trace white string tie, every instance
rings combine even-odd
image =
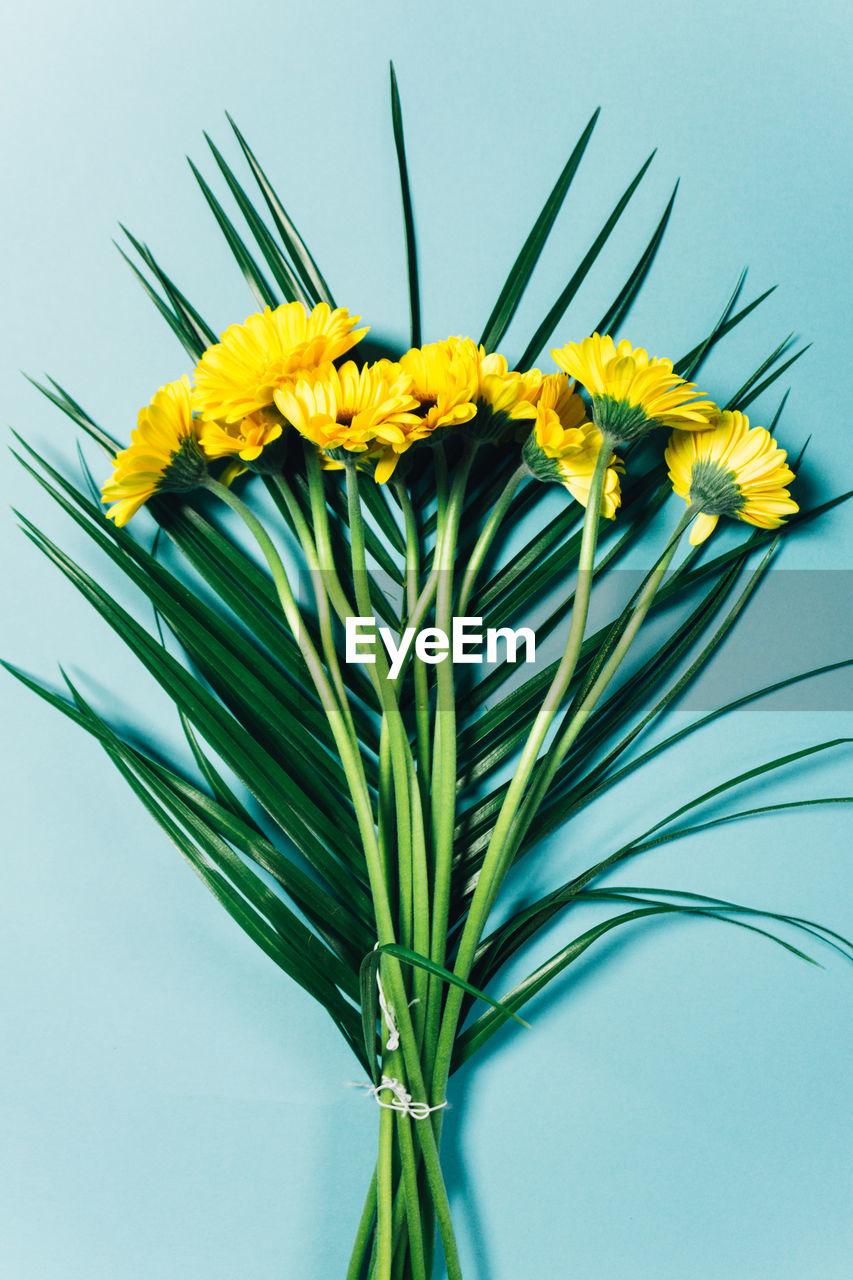
[[[376,975],[380,1008],[388,1031],[388,1037],[385,1048],[389,1051],[394,1051],[399,1048],[400,1041],[399,1032],[395,1022],[395,1015],[393,1006],[386,1000],[378,964]]]
[[[379,1084],[362,1083],[360,1087],[365,1088],[374,1098],[380,1107],[398,1112],[418,1121],[426,1120],[432,1112],[448,1107],[447,1101],[431,1106],[424,1102],[416,1102],[398,1079],[383,1075]],[[383,1100],[380,1095],[383,1091],[388,1091],[394,1096],[388,1101]]]

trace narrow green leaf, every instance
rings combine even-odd
[[[688,380],[692,379],[694,375],[723,333],[726,325],[741,294],[746,279],[747,271],[743,269],[719,319],[706,338],[694,349],[674,365],[674,369]]]
[[[328,792],[314,793],[318,778],[324,779],[334,798],[345,791],[345,779],[335,756],[318,749],[305,732],[312,722],[325,731],[328,725],[317,705],[310,711],[308,695],[299,682],[289,684],[259,648],[235,634],[232,628],[208,608],[199,597],[148,554],[126,532],[117,529],[32,450],[28,451],[69,497],[65,497],[18,457],[22,465],[35,477],[67,513],[149,598],[159,614],[165,617],[187,652],[191,654],[216,692],[249,729],[257,742],[276,756],[285,754],[298,731],[303,739],[299,751],[291,754],[290,766],[307,796],[313,793],[321,814],[328,806]],[[342,830],[347,830],[348,817],[342,812],[338,818]],[[331,747],[330,737],[324,731],[323,736]],[[279,736],[271,736],[271,730],[279,730]],[[327,835],[334,833],[334,823]]]
[[[47,378],[52,387],[45,386],[28,375],[23,374],[27,381],[44,396],[80,427],[112,457],[123,447],[117,440],[97,425],[81,407],[51,378]]]
[[[140,752],[101,720],[87,716],[52,689],[8,663],[0,660],[0,666],[27,688],[106,746],[111,737],[119,738],[131,764],[155,773],[162,786],[172,793],[211,829],[228,841],[276,880],[330,946],[338,951],[355,973],[376,927],[369,910],[362,920],[353,909],[358,907],[357,900],[340,901],[304,872],[264,836],[250,818],[244,821],[201,792],[199,788],[164,765]]]
[[[123,759],[120,752],[107,748],[115,764],[139,798],[221,904],[252,940],[282,969],[327,1009],[360,1062],[365,1065],[359,1040],[355,1032],[354,1010],[344,999],[336,996],[334,987],[322,987],[307,965],[299,963],[298,949],[284,943],[283,939],[214,866],[209,864],[204,856]]]
[[[314,302],[324,301],[334,309],[335,303],[331,293],[315,261],[232,117],[226,112],[227,118],[254,176],[285,247],[302,278],[309,295]]]
[[[325,1003],[332,994],[337,1004],[341,1003],[335,991],[324,992],[326,983],[330,988],[339,987],[354,998],[357,991],[355,976],[294,914],[281,898],[275,893],[235,854],[233,849],[172,791],[167,788],[139,754],[127,752],[120,737],[112,733],[106,722],[91,708],[66,675],[66,683],[79,709],[97,723],[104,743],[130,766],[160,804],[164,805],[183,828],[257,913],[268,923],[285,945],[294,952],[289,968],[300,983]]]
[[[413,211],[405,147],[402,113],[395,69],[392,61],[390,66],[390,81],[392,125],[399,172],[405,234],[411,325],[411,346],[421,345],[420,298],[416,242]]]
[[[795,353],[760,383],[751,390],[749,394],[739,399],[736,407],[743,412],[750,404],[764,393],[771,386],[795,363],[809,350],[812,344],[808,344]]]
[[[730,398],[725,407],[729,409],[737,409],[746,395],[774,363],[790,348],[794,335],[789,333],[760,364],[744,383]]]
[[[193,363],[197,362],[205,348],[195,334],[160,296],[135,264],[118,243],[114,241],[116,249],[135,275],[149,298],[178,339]]]
[[[476,987],[427,957],[398,944],[385,944],[376,947],[365,955],[361,965],[359,977],[361,997],[363,1041],[366,1053],[372,1065],[371,1078],[378,1084],[378,1071],[376,1067],[376,1029],[379,1011],[377,975],[382,955],[389,955],[413,967],[419,968],[462,990],[469,996],[484,1002],[491,1007],[499,1022],[505,1019],[512,1019],[529,1029],[529,1024],[506,1005],[493,999]]]
[[[202,350],[218,341],[216,334],[182,292],[159,265],[147,245],[139,241],[123,224],[118,224],[138,254],[154,275],[164,290],[176,314],[187,330],[195,334],[198,346]]]
[[[487,351],[495,351],[500,344],[515,313],[521,298],[527,286],[577,170],[595,127],[601,108],[598,107],[588,122],[546,201],[507,277],[483,332],[480,341]]]
[[[773,434],[780,420],[790,394],[790,387],[785,392],[775,413],[767,429],[770,434]],[[796,471],[802,459],[802,455],[811,438],[809,436],[797,461],[793,469]]]
[[[310,300],[302,284],[291,269],[284,255],[278,247],[231,169],[209,135],[205,133],[205,138],[220,170],[260,250],[284,296],[287,301],[300,301],[310,309]]]
[[[674,364],[674,371],[688,380],[694,380],[706,358],[721,340],[742,322],[775,291],[777,286],[772,286],[751,302],[735,315],[731,315],[731,310],[742,288],[746,274],[745,270],[741,275],[732,297],[726,307],[720,320],[705,340],[695,347]]]
[[[576,896],[576,901],[628,901],[645,905],[656,898],[682,899],[709,907],[735,913],[761,917],[791,926],[816,938],[836,952],[849,962],[853,963],[853,941],[817,922],[788,914],[748,907],[737,903],[692,892],[657,888],[619,886],[593,890],[585,890]]]
[[[369,1075],[374,1084],[378,1084],[380,1080],[379,1058],[381,1057],[381,1044],[377,1037],[377,1026],[379,1018],[379,1007],[377,975],[380,960],[376,950],[367,953],[360,966],[359,974],[360,1002],[363,1044],[369,1065]]]
[[[740,566],[732,566],[695,608],[674,630],[658,651],[654,665],[637,674],[627,687],[615,692],[592,716],[555,777],[551,794],[558,790],[620,724],[630,720],[635,710],[668,672],[673,669],[708,626],[734,587]],[[560,825],[578,808],[608,787],[607,766],[619,752],[615,749],[591,773],[581,778],[567,794],[559,796],[541,809],[520,852],[524,852]],[[491,822],[499,808],[508,785],[504,783],[486,797],[477,801],[466,813],[460,827],[467,849],[465,873],[471,875],[490,836]],[[513,716],[513,729],[495,743],[485,740],[485,748],[471,772],[472,776],[480,777],[482,769],[493,768],[517,748],[526,733],[526,727],[537,706],[538,699]],[[606,652],[613,637],[604,632],[590,639],[586,651],[593,661],[580,663],[575,684],[579,690],[585,687],[601,653]],[[634,737],[646,725],[642,719],[632,732]],[[625,749],[634,738],[630,735],[619,749]],[[575,706],[581,695],[578,691],[570,704]]]
[[[598,940],[614,929],[644,918],[668,915],[696,915],[733,925],[766,938],[807,963],[821,967],[811,956],[769,931],[714,910],[671,904],[660,904],[640,907],[592,927],[557,953],[504,996],[503,1001],[507,1008],[517,1009],[530,1000]],[[457,1039],[453,1070],[457,1068],[484,1044],[499,1027],[492,1014],[486,1013],[479,1018]]]
[[[535,360],[567,309],[610,236],[655,155],[654,150],[644,163],[614,208],[592,246],[532,337],[518,364],[521,369],[528,368]]]
[[[378,953],[391,955],[411,966],[419,968],[464,991],[469,995],[488,1004],[501,1015],[511,1018],[529,1030],[531,1026],[502,1003],[493,999],[470,983],[464,980],[431,959],[398,944],[386,944],[377,948]]]
[[[256,797],[270,815],[339,893],[367,898],[364,883],[353,876],[351,867],[346,869],[338,864],[321,841],[317,839],[301,817],[304,800],[300,800],[287,773],[243,731],[236,720],[174,659],[85,573],[35,528],[27,531],[32,540],[65,574],[128,645],[164,689],[185,712],[211,746]]]
[[[249,250],[228,217],[220,203],[192,160],[188,158],[188,162],[205,198],[248,285],[261,309],[267,306],[274,308],[278,305],[279,301]]]
[[[679,185],[676,181],[670,198],[652,237],[623,288],[597,325],[595,331],[601,334],[616,334],[629,313],[631,307],[650,271],[670,218],[674,205]]]

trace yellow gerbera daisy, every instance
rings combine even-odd
[[[200,422],[199,437],[202,448],[209,458],[236,457],[246,463],[256,462],[268,445],[280,438],[284,424],[278,411],[272,407],[259,410],[236,423],[224,423],[209,421]]]
[[[582,384],[591,397],[594,422],[613,445],[626,444],[658,426],[665,425],[686,430],[707,430],[710,419],[720,412],[718,407],[696,390],[695,386],[675,374],[671,360],[651,357],[643,348],[634,349],[625,339],[615,346],[612,338],[595,333],[578,344],[572,343],[551,352],[559,367]]]
[[[186,375],[179,380],[160,388],[149,405],[139,411],[136,428],[131,432],[131,445],[119,453],[115,459],[113,476],[102,488],[102,502],[114,504],[106,514],[121,527],[158,491],[184,492],[199,486],[206,473],[205,459],[199,444],[197,426],[192,415],[189,380]]]
[[[762,528],[773,529],[781,525],[786,517],[798,510],[786,487],[795,477],[786,461],[787,455],[764,428],[750,427],[747,416],[739,412],[724,411],[703,433],[674,430],[667,447],[665,457],[675,492],[699,512],[691,525],[690,542],[697,546],[710,535],[721,515],[733,517]]]
[[[479,383],[479,355],[476,345],[470,338],[451,337],[445,340],[410,349],[401,357],[400,366],[411,378],[411,392],[420,406],[427,434],[440,427],[458,426],[471,420],[476,412],[475,400]]]
[[[397,363],[382,360],[361,369],[349,360],[339,368],[330,365],[312,379],[303,378],[275,392],[276,407],[302,435],[320,448],[333,462],[342,463],[354,460],[353,454],[378,458],[375,479],[381,484],[393,473],[400,454],[427,433],[424,420],[415,413],[419,403],[411,393],[411,379]]]
[[[203,418],[234,423],[273,403],[276,389],[349,351],[368,330],[354,328],[360,318],[341,308],[332,311],[326,303],[319,303],[309,314],[300,302],[293,302],[250,316],[244,323],[231,326],[223,334],[221,342],[205,351],[195,371],[193,405]]]
[[[478,350],[478,378],[476,394],[477,414],[466,429],[477,439],[494,441],[502,437],[513,423],[532,420],[536,417],[536,403],[544,377],[538,369],[521,372],[509,371],[506,358],[496,353],[487,354],[482,346]]]
[[[604,439],[599,429],[587,419],[585,406],[573,383],[564,375],[549,375],[542,378],[533,428],[523,448],[523,458],[532,476],[544,482],[555,481],[563,484],[577,501],[585,507],[589,504],[591,482],[597,459],[604,444]],[[621,500],[618,459],[611,453],[606,470],[601,502],[601,514],[609,518],[614,516]]]

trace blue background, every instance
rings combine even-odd
[[[605,108],[593,143],[508,345],[518,352],[641,160],[659,146],[650,174],[560,332],[576,337],[601,314],[644,244],[678,174],[683,182],[666,242],[626,333],[658,353],[685,351],[710,327],[745,263],[751,290],[783,286],[708,368],[707,389],[722,397],[794,326],[815,346],[793,371],[783,441],[796,449],[809,433],[812,488],[826,496],[849,484],[849,6],[840,2],[556,5],[436,4],[132,4],[97,1],[74,6],[37,3],[7,18],[0,61],[2,93],[3,415],[38,445],[73,460],[72,430],[17,374],[47,370],[122,437],[155,387],[185,371],[182,353],[108,243],[120,218],[142,235],[218,328],[254,309],[183,162],[184,150],[204,160],[203,128],[233,152],[222,111],[231,110],[267,167],[341,300],[391,335],[406,332],[405,271],[387,101],[387,58],[394,57],[400,79],[420,240],[426,336],[480,330],[504,275],[575,138],[597,103]],[[345,1083],[358,1073],[328,1019],[241,936],[151,823],[97,748],[9,679],[3,683],[3,1047],[0,1051],[5,1190],[0,1205],[0,1269],[14,1280],[325,1280],[341,1276],[373,1157],[375,1109]],[[448,1160],[467,1275],[478,1280],[720,1280],[724,1277],[848,1280],[851,1266],[851,970],[827,952],[822,972],[739,930],[688,921],[644,930],[605,950],[532,1008],[533,1032],[510,1032],[453,1093]],[[812,916],[853,935],[850,816],[839,807],[729,828],[648,855],[621,880],[691,888]],[[165,725],[169,712],[96,617],[23,538],[9,513],[2,516],[3,655],[50,677],[59,657],[117,716]],[[852,730],[850,710],[808,710],[748,711],[660,761],[613,805],[588,812],[574,834],[586,852],[648,825],[670,807],[757,760]],[[833,569],[849,585],[852,510],[843,508],[784,548],[785,567]],[[4,456],[1,491],[71,550],[85,555],[78,535]],[[778,796],[849,793],[849,756],[840,750],[788,777]],[[520,886],[529,892],[578,864],[560,839]],[[566,921],[541,945],[537,959],[570,937]],[[773,397],[753,409],[755,421],[773,413]]]

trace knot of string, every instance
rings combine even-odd
[[[427,1119],[431,1113],[447,1107],[447,1101],[431,1106],[424,1102],[414,1101],[401,1082],[396,1078],[383,1075],[379,1084],[375,1085],[365,1082],[360,1085],[372,1095],[379,1106],[408,1116],[417,1121]],[[384,1091],[390,1092],[392,1096],[389,1100],[385,1100],[380,1096]]]

